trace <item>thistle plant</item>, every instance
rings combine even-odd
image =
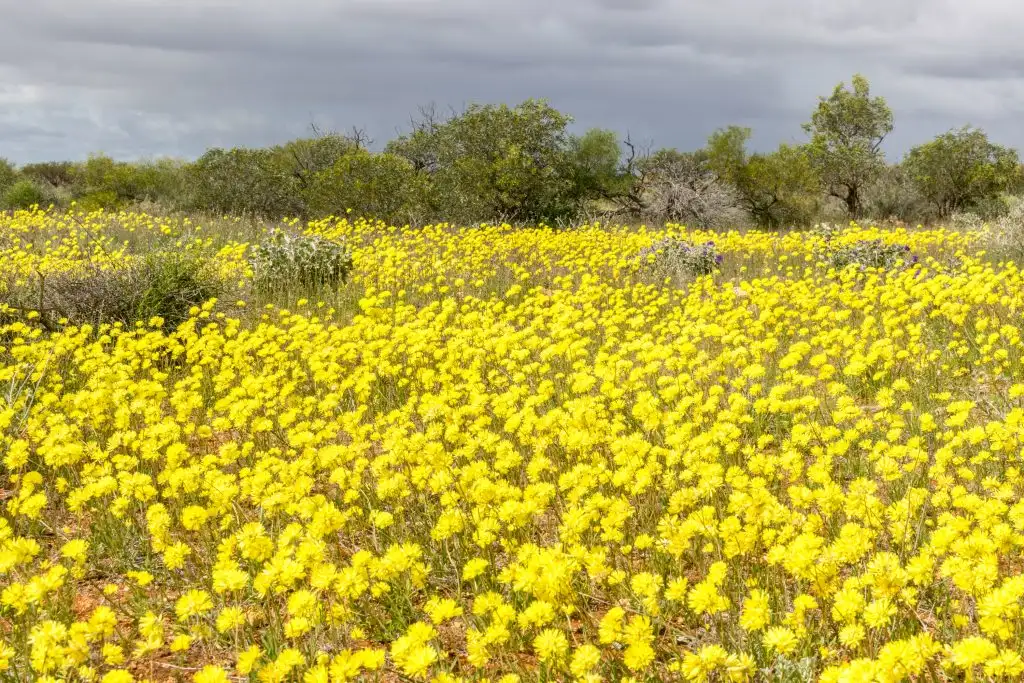
[[[309,290],[319,290],[325,288],[336,288],[345,283],[353,267],[352,255],[344,243],[313,235],[296,235],[274,228],[267,239],[254,247],[250,261],[253,271],[255,287],[260,290],[280,291],[298,287]]]
[[[659,277],[697,277],[712,274],[720,268],[723,259],[714,242],[709,241],[696,245],[681,239],[666,237],[655,242],[640,251],[637,257],[643,270]]]
[[[852,265],[858,265],[861,269],[872,268],[886,270],[913,265],[918,262],[918,257],[914,255],[908,245],[888,243],[881,239],[867,239],[836,247],[827,248],[823,256],[823,260],[829,268],[842,269]]]

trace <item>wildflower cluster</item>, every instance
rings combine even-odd
[[[911,246],[928,278],[906,269],[838,279],[816,265],[820,236],[587,226],[570,232],[505,226],[397,228],[369,221],[315,221],[297,230],[353,246],[349,285],[318,300],[271,304],[254,293],[247,253],[260,228],[223,223],[223,233],[139,214],[74,215],[21,212],[0,218],[0,282],[109,261],[157,242],[204,254],[247,301],[232,314],[207,304],[192,307],[183,323],[71,324],[47,333],[8,305],[0,329],[0,679],[49,681],[342,682],[361,680],[470,681],[819,681],[1020,680],[1024,672],[1024,364],[1024,272],[1013,262],[984,261],[977,235],[943,230],[882,230],[852,226],[833,237],[836,243],[881,239]],[[635,277],[636,253],[663,238],[717,243],[729,270],[683,289],[654,286]],[[964,263],[954,272],[940,265],[953,256]]]

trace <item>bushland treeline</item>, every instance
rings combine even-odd
[[[312,131],[309,136],[266,148],[211,149],[194,161],[163,159],[123,162],[98,154],[82,162],[57,161],[16,166],[0,159],[0,209],[74,204],[81,209],[116,209],[140,203],[154,203],[168,210],[250,215],[263,218],[312,218],[350,213],[402,225],[444,221],[467,224],[488,221],[560,224],[595,218],[625,221],[677,221],[696,227],[751,225],[763,228],[797,227],[823,220],[871,218],[916,223],[946,221],[961,213],[992,220],[1008,210],[1012,197],[1024,190],[1024,174],[1016,151],[991,142],[983,130],[969,126],[955,128],[910,150],[901,160],[887,160],[880,146],[895,124],[884,98],[872,94],[867,79],[858,74],[820,99],[803,127],[806,143],[781,145],[771,153],[749,151],[750,129],[731,125],[715,131],[701,149],[685,151],[644,145],[604,128],[570,133],[571,117],[539,99],[514,105],[479,104],[446,113],[427,107],[414,116],[408,131],[376,149],[359,128],[347,133]]]

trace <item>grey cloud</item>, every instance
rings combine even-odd
[[[325,127],[365,126],[378,141],[386,140],[405,125],[419,103],[460,106],[473,101],[513,101],[542,96],[575,116],[578,126],[606,126],[661,145],[696,146],[717,126],[735,123],[755,127],[755,145],[766,147],[803,138],[799,127],[819,97],[860,70],[895,109],[897,128],[888,148],[892,155],[945,129],[968,122],[984,125],[1006,142],[1024,145],[1024,136],[1012,125],[1024,105],[1024,49],[1018,46],[1024,8],[1004,0],[978,0],[970,4],[941,0],[614,0],[293,0],[289,2],[266,0],[37,0],[7,9],[0,34],[0,152],[19,161],[64,157],[78,158],[98,149],[122,157],[163,154],[196,155],[207,147],[273,143],[304,132],[311,117]]]

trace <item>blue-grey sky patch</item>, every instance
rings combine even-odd
[[[99,151],[121,158],[167,155],[192,157],[211,146],[271,144],[306,132],[312,119],[322,128],[364,127],[380,145],[405,127],[419,104],[461,107],[471,102],[513,102],[541,96],[575,117],[577,127],[604,126],[658,146],[697,147],[717,127],[735,123],[755,128],[754,145],[762,149],[805,139],[800,128],[821,96],[856,72],[864,73],[894,109],[896,128],[885,148],[892,157],[942,131],[969,123],[983,127],[999,142],[1024,148],[1024,133],[1019,125],[1024,108],[1024,5],[1007,0],[683,0],[146,0],[38,0],[9,7],[0,26],[0,154],[19,162],[84,156]]]

